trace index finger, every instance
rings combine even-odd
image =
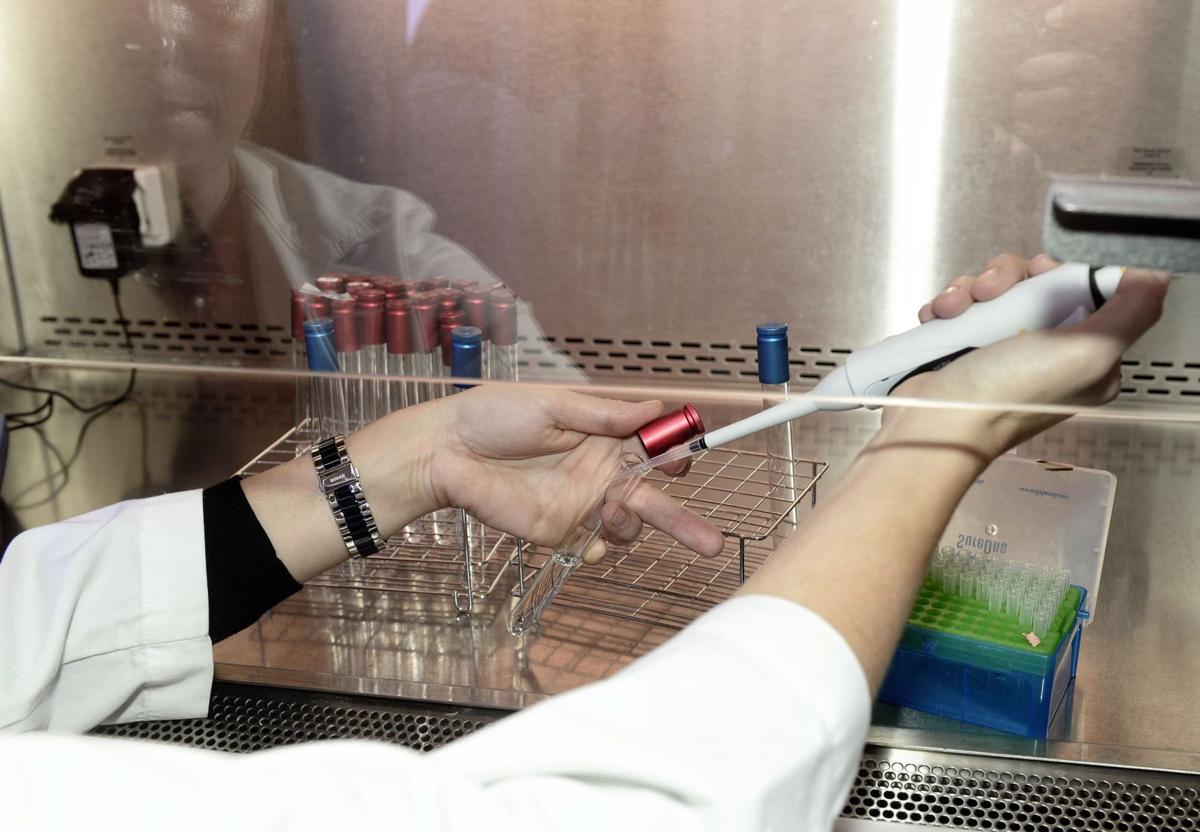
[[[643,483],[624,499],[624,503],[647,523],[678,541],[682,545],[702,555],[711,557],[719,554],[724,546],[724,537],[714,526],[653,486]]]

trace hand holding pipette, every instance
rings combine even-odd
[[[644,463],[643,471],[721,446],[782,423],[816,412],[858,409],[855,402],[821,401],[817,397],[883,397],[911,377],[942,367],[974,349],[991,345],[1022,333],[1047,330],[1086,319],[1115,293],[1125,271],[1122,267],[1096,267],[1070,262],[1016,285],[997,298],[972,305],[957,317],[935,319],[848,355],[845,364],[831,372],[807,394],[708,433],[685,446],[677,447]]]

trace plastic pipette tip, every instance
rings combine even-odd
[[[685,443],[677,446],[646,461],[628,471],[627,476],[637,476],[666,464],[677,461],[690,458],[696,454],[689,445]]]

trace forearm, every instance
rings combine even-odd
[[[430,451],[438,442],[439,418],[443,418],[441,402],[432,402],[394,413],[347,437],[347,449],[360,474],[363,488],[381,533],[385,539],[413,520],[438,508],[430,482]],[[320,493],[312,459],[306,454],[242,482],[242,490],[278,555],[293,577],[301,583],[348,558],[326,498]]]
[[[833,495],[739,591],[743,594],[756,593],[780,596],[801,604],[825,618],[842,634],[861,662],[873,693],[879,689],[922,577],[931,551],[966,489],[991,459],[991,452],[980,452],[968,431],[939,428],[939,415],[918,411],[904,414],[890,421],[854,462]]]

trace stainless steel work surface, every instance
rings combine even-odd
[[[1200,443],[1193,427],[1073,421],[1035,441],[1021,452],[1108,469],[1118,476],[1117,497],[1095,618],[1085,633],[1079,675],[1069,708],[1055,721],[1049,741],[1019,740],[910,711],[878,707],[871,740],[892,746],[938,748],[1200,771],[1200,722],[1193,696],[1200,673],[1200,646],[1192,637],[1200,623],[1200,565],[1197,560]],[[517,641],[503,630],[508,596],[495,592],[469,617],[458,616],[450,598],[320,587],[309,589],[281,605],[257,625],[216,646],[218,678],[501,708],[518,707],[613,673],[670,636],[671,630],[560,608],[553,608],[539,636]],[[65,484],[49,502],[31,492],[17,501],[16,519],[27,525],[52,521],[120,499],[213,482],[238,468],[281,433],[290,420],[291,386],[168,377],[143,371],[134,401],[95,421]],[[878,416],[868,413],[819,416],[797,425],[797,454],[827,458],[831,467],[820,488],[826,496],[854,453],[872,435]],[[3,494],[8,501],[58,466],[31,430],[15,434]],[[115,374],[90,371],[54,379],[97,397],[123,380]],[[68,456],[82,420],[70,415],[52,423],[48,435]],[[732,414],[712,409],[716,423]],[[919,470],[913,473],[913,488],[922,487]]]

